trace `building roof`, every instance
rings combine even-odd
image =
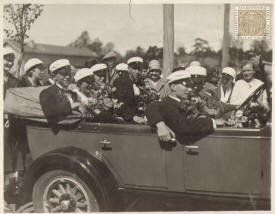
[[[27,53],[44,54],[51,55],[70,56],[90,57],[98,57],[98,55],[94,52],[87,48],[70,47],[66,46],[61,46],[44,44],[40,44],[32,42],[24,45],[24,52]],[[20,48],[19,43],[13,40],[4,40],[4,44],[7,43],[12,47],[18,51],[20,51]]]

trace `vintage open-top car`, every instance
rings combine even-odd
[[[176,141],[165,143],[160,142],[155,130],[146,125],[125,124],[91,123],[82,121],[69,124],[61,124],[55,133],[47,123],[28,120],[27,125],[27,134],[29,147],[33,162],[25,174],[24,183],[24,201],[33,200],[35,212],[72,212],[115,211],[112,205],[117,205],[119,199],[123,192],[143,192],[156,193],[164,195],[181,197],[180,204],[193,203],[191,210],[270,210],[271,170],[271,123],[267,123],[264,128],[218,128],[211,134],[201,138],[194,136],[182,144]],[[220,202],[223,206],[217,206]]]

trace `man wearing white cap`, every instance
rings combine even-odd
[[[43,63],[40,59],[36,58],[31,58],[26,62],[24,66],[24,70],[26,73],[27,74],[23,75],[20,81],[19,85],[20,87],[24,87],[39,86],[40,84],[41,77],[41,73],[44,69]]]
[[[114,81],[120,76],[129,74],[128,73],[128,65],[125,63],[119,63],[117,66],[116,64],[115,71],[110,82],[110,85],[113,85]]]
[[[72,114],[72,110],[77,110],[84,114],[83,107],[79,102],[75,102],[70,94],[66,91],[69,87],[71,91],[72,90],[78,87],[73,88],[71,77],[71,66],[69,60],[65,59],[58,59],[50,64],[49,69],[52,75],[55,79],[55,84],[45,89],[41,92],[39,97],[41,106],[44,113],[49,123],[54,125],[65,118],[68,115]]]
[[[118,54],[113,51],[109,51],[103,58],[103,59],[106,64],[108,68],[108,70],[106,80],[108,83],[111,82],[112,79],[114,74],[115,74],[115,68],[117,56],[117,55]]]
[[[124,120],[130,122],[143,123],[145,122],[144,118],[138,116],[138,107],[137,96],[138,96],[140,92],[135,83],[138,81],[139,75],[142,69],[143,59],[139,57],[132,57],[127,61],[129,73],[126,75],[119,76],[114,82],[113,85],[116,89],[114,93],[114,98],[118,99],[118,103],[119,102],[125,103],[122,106],[121,111],[121,115]]]
[[[189,66],[201,66],[201,63],[198,61],[192,61]]]
[[[15,58],[15,55],[13,51],[10,47],[4,47],[3,54],[3,60],[4,78],[4,89],[3,94],[5,99],[5,96],[7,89],[17,87],[19,83],[18,79],[13,76],[10,72],[12,67],[13,67]]]
[[[88,68],[83,68],[79,70],[78,70],[74,76],[74,79],[78,87],[80,92],[84,94],[85,96],[89,98],[90,97],[95,97],[96,95],[92,90],[92,86],[94,83],[94,79],[92,70]]]
[[[202,136],[211,133],[217,125],[223,125],[224,121],[221,119],[212,119],[208,118],[198,119],[188,119],[184,110],[185,109],[181,109],[180,103],[185,100],[188,96],[191,90],[190,83],[190,74],[186,73],[185,71],[181,70],[182,71],[177,71],[171,74],[167,77],[167,81],[169,85],[170,89],[168,97],[167,97],[161,101],[148,106],[145,113],[149,123],[152,126],[156,126],[158,130],[158,135],[162,141],[168,141],[172,139],[174,131],[178,140],[183,143],[189,143],[183,140],[186,136],[191,135]],[[173,131],[173,132],[170,132],[169,128]]]
[[[237,81],[234,86],[230,102],[230,104],[235,105],[240,105],[256,90],[260,87],[264,85],[264,84],[261,80],[254,78],[255,72],[252,62],[246,62],[242,68],[243,79]],[[269,109],[269,106],[267,100],[267,94],[265,89],[262,94],[262,96],[260,96],[258,100],[260,104],[264,106],[265,108]]]
[[[95,82],[95,86],[97,90],[98,88],[99,90],[100,86],[105,85],[107,80],[106,78],[108,70],[108,68],[106,64],[100,63],[96,63],[98,64],[93,65],[90,69],[94,76]]]

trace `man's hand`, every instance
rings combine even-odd
[[[222,118],[216,118],[218,119],[214,119],[216,126],[223,126],[225,124],[225,120]]]
[[[86,111],[86,107],[85,109],[84,105],[79,105],[78,110],[82,113],[80,114],[85,115]]]
[[[138,116],[134,116],[133,119],[136,123],[142,124],[146,123],[145,122],[144,118]]]
[[[170,140],[175,139],[175,133],[167,126],[166,125],[162,120],[161,122],[160,122],[156,124],[158,136],[161,141],[165,142],[172,141]]]

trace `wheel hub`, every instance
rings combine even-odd
[[[62,178],[64,179],[58,179],[50,185],[46,195],[45,194],[46,210],[49,212],[87,212],[90,208],[90,204],[89,204],[87,195],[84,189],[83,189],[77,184],[70,179],[66,179]]]
[[[63,194],[62,196],[61,194],[60,203],[60,207],[62,211],[75,211],[76,207],[76,203],[75,199],[68,194]]]

